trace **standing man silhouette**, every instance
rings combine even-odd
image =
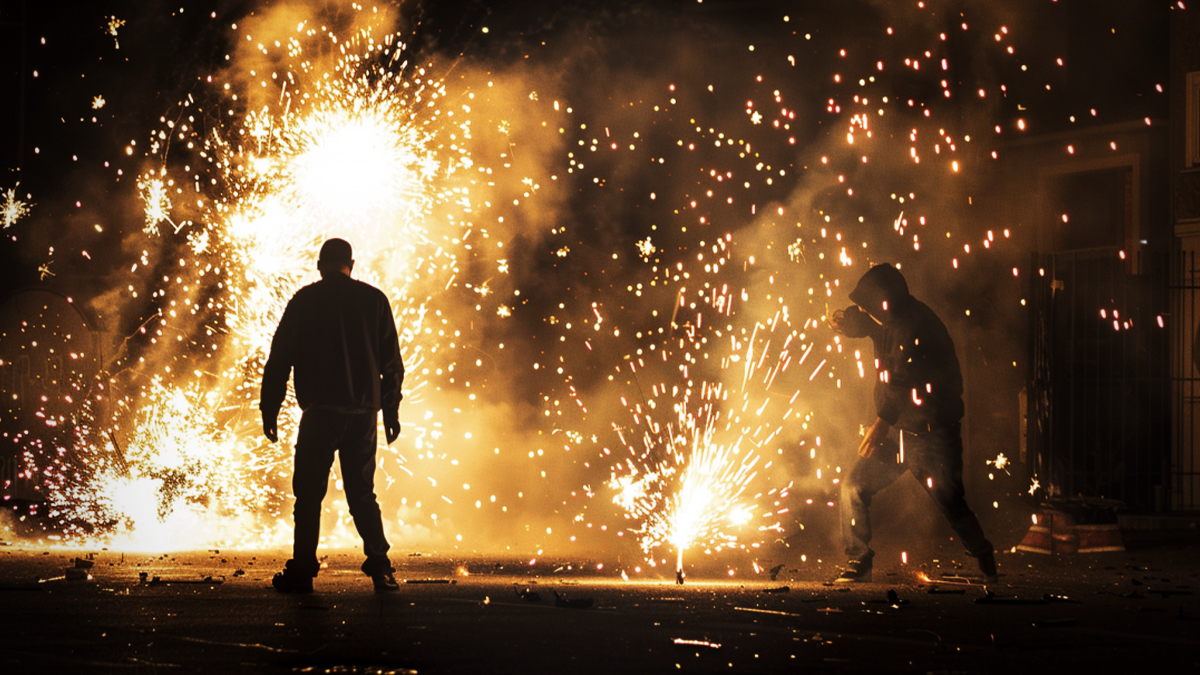
[[[377,414],[382,410],[387,442],[392,443],[400,433],[399,408],[404,371],[393,314],[387,297],[379,289],[350,277],[354,262],[351,244],[335,237],[324,242],[317,263],[322,279],[301,289],[290,299],[275,334],[264,370],[260,398],[264,435],[272,442],[278,441],[277,416],[286,396],[288,376],[294,371],[296,399],[303,413],[295,446],[293,556],[273,579],[273,586],[282,593],[310,593],[319,570],[317,555],[321,510],[335,451],[339,455],[346,498],[367,558],[360,569],[372,579],[376,593],[399,590],[387,553],[389,549],[373,485],[377,440]]]
[[[912,296],[900,271],[886,262],[868,270],[848,297],[856,304],[831,316],[833,330],[851,338],[869,337],[872,341],[877,371],[874,396],[877,417],[858,447],[859,459],[842,484],[841,517],[845,550],[849,560],[836,582],[871,582],[874,552],[869,546],[872,536],[869,509],[873,496],[907,472],[912,472],[934,501],[971,556],[976,558],[985,580],[994,584],[998,574],[993,548],[964,498],[961,423],[964,412],[962,376],[952,340],[944,324],[928,306]]]

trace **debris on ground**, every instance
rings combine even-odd
[[[897,593],[894,589],[889,589],[887,592],[887,601],[894,609],[909,604],[909,600],[900,599]]]
[[[523,589],[519,589],[514,583],[514,591],[519,599],[529,602],[539,602],[541,599],[539,593],[527,587]]]
[[[592,598],[579,598],[571,599],[557,591],[553,591],[555,596],[555,606],[559,607],[576,609],[589,608],[593,606],[594,602]]]

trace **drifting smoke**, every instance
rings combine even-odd
[[[105,366],[112,387],[77,417],[79,443],[71,453],[87,469],[55,478],[57,516],[82,535],[94,528],[149,548],[282,544],[290,540],[290,443],[266,444],[258,428],[257,386],[271,334],[288,297],[315,277],[315,253],[323,238],[340,235],[355,244],[357,276],[382,288],[394,302],[407,370],[400,442],[380,450],[376,485],[394,546],[581,553],[614,548],[665,564],[677,549],[755,552],[782,540],[800,551],[821,549],[835,536],[837,487],[870,414],[870,345],[836,337],[825,321],[874,262],[898,262],[916,294],[946,318],[964,361],[1008,353],[999,334],[1018,330],[1014,249],[1022,236],[994,183],[998,128],[1011,131],[1000,73],[1020,28],[979,3],[964,3],[963,18],[879,3],[875,11],[736,19],[700,8],[670,14],[632,5],[592,12],[564,9],[517,38],[475,26],[465,54],[417,48],[422,28],[395,9],[296,1],[224,18],[211,28],[230,43],[212,63],[187,64],[195,81],[125,153],[143,158],[137,198],[124,205],[120,259],[129,261],[91,301],[105,315],[122,314],[118,356]],[[330,545],[355,545],[356,535],[336,492],[322,528]],[[968,448],[967,467],[978,467],[1012,439],[996,439],[996,447]],[[293,438],[298,417],[293,405],[280,423],[281,437]]]

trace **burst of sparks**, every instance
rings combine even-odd
[[[171,204],[164,181],[160,178],[146,176],[139,179],[137,184],[145,206],[145,216],[144,233],[156,236],[159,232],[159,224],[164,221],[172,222],[170,216]]]
[[[121,27],[125,25],[125,21],[114,16],[109,16],[106,26],[106,32],[114,38],[115,48],[119,49],[119,45],[118,32]]]
[[[639,255],[645,260],[654,254],[657,250],[650,237],[647,237],[646,239],[638,241],[637,244]]]
[[[166,305],[140,329],[156,367],[148,372],[149,380],[118,403],[134,417],[124,440],[81,449],[95,458],[94,494],[83,495],[72,482],[57,485],[55,512],[67,522],[109,522],[131,539],[177,541],[198,535],[205,542],[278,543],[289,528],[280,508],[286,492],[290,447],[263,445],[254,412],[257,383],[273,331],[292,292],[313,276],[316,248],[324,237],[345,235],[356,246],[356,276],[386,290],[394,303],[407,368],[406,404],[421,405],[423,363],[444,348],[428,326],[446,323],[429,309],[429,293],[454,281],[460,240],[471,232],[460,216],[471,211],[470,180],[458,180],[473,164],[461,141],[471,139],[470,120],[442,122],[444,84],[423,74],[387,69],[405,47],[392,35],[377,43],[365,31],[343,47],[344,56],[326,71],[299,57],[292,61],[279,104],[254,108],[207,133],[173,121],[153,137],[152,151],[161,152],[176,142],[210,179],[203,182],[168,165],[138,178],[148,236],[171,236],[187,226],[186,244],[194,259],[179,259],[177,284],[153,292]],[[415,448],[424,449],[442,433],[418,421],[405,426]],[[440,204],[448,214],[460,214],[439,232],[429,229],[427,215]],[[346,509],[327,539],[352,537]],[[403,456],[389,448],[387,471],[409,472]],[[453,151],[434,146],[440,132],[459,139]],[[284,408],[280,428],[294,423],[291,410]],[[301,53],[297,41],[286,47],[293,58]],[[211,524],[211,519],[231,519],[229,528]],[[194,203],[182,196],[186,190],[197,194]],[[180,105],[187,113],[193,98]]]
[[[29,214],[31,205],[17,197],[16,188],[9,188],[3,193],[4,197],[4,201],[0,206],[0,212],[3,216],[2,221],[3,226],[1,229],[7,229],[14,225],[19,220]]]
[[[1007,472],[1007,468],[1010,462],[1008,458],[1003,453],[999,453],[995,459],[989,460],[986,463],[993,466],[998,470],[1003,470]]]

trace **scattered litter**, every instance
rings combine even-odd
[[[676,647],[693,648],[702,648],[712,650],[718,650],[722,649],[721,643],[716,643],[706,640],[696,640],[680,638],[674,638],[673,643]]]
[[[224,579],[215,579],[211,576],[207,576],[202,579],[163,579],[159,576],[155,576],[150,579],[147,585],[153,586],[160,585],[186,584],[193,585],[220,585],[224,583]],[[144,578],[143,574],[143,583],[145,583]]]
[[[592,598],[582,598],[570,599],[566,596],[561,594],[553,590],[555,597],[555,606],[560,607],[576,609],[589,608],[593,606],[594,602]]]
[[[449,579],[425,579],[405,579],[404,584],[446,584],[453,585],[457,583],[457,580]]]
[[[908,600],[900,599],[897,593],[894,589],[889,589],[887,592],[887,602],[894,608],[910,604]]]
[[[1058,594],[1050,594],[1048,593],[1043,595],[1043,599],[1049,602],[1068,603],[1078,604],[1079,600],[1073,600],[1067,596]]]
[[[770,576],[771,581],[776,581],[779,573],[784,568],[784,564],[779,564],[769,570]]]
[[[531,588],[519,589],[514,583],[514,591],[519,599],[529,602],[539,602],[541,599],[539,593],[530,589]]]

